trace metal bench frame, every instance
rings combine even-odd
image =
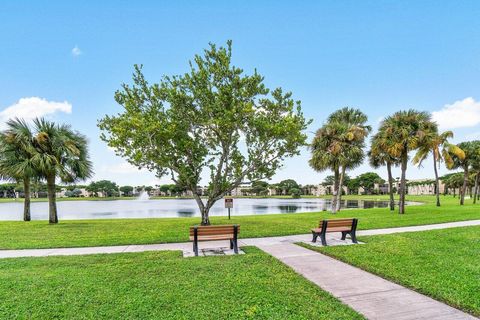
[[[233,249],[235,254],[238,254],[238,241],[237,243],[238,237],[238,225],[236,224],[234,225],[233,226],[233,238],[229,238],[230,244],[230,249]],[[203,241],[198,239],[198,224],[193,227],[194,229],[193,250],[195,254],[195,256],[199,256],[198,241]]]
[[[327,232],[328,234],[328,221],[330,220],[323,220],[322,223],[321,232],[315,232],[313,229],[312,232],[313,237],[312,241],[314,244],[319,236],[320,238],[323,246],[327,246],[326,235]],[[349,231],[341,231],[342,235],[341,240],[345,240],[346,239],[346,235],[349,234],[351,238],[353,243],[358,243],[356,237],[356,230],[358,223],[358,219],[354,218],[353,220],[352,218],[352,223],[351,230]]]

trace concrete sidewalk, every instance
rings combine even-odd
[[[30,257],[42,257],[60,255],[76,255],[117,253],[168,250],[180,250],[187,256],[191,254],[192,250],[192,243],[167,243],[164,244],[130,245],[89,247],[69,248],[33,249],[11,250],[0,250],[0,259],[5,258]],[[439,224],[380,229],[357,231],[357,236],[388,234],[395,233],[433,230],[457,227],[472,226],[480,225],[480,220],[471,220],[469,221],[454,222]],[[275,237],[253,238],[238,239],[239,246],[260,246],[311,241],[311,234],[304,234],[302,235],[281,236]],[[228,246],[228,241],[213,241],[209,242],[199,242],[199,249],[219,248]],[[339,240],[338,235],[327,234],[327,243],[330,245],[338,245],[351,244],[350,240],[344,241]]]
[[[270,245],[260,245],[259,248],[275,257],[304,277],[314,283],[369,319],[402,320],[425,319],[446,320],[477,319],[474,317],[440,302],[352,266],[316,252],[290,243]]]

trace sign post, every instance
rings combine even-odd
[[[228,218],[230,221],[230,216],[231,208],[233,208],[233,198],[225,198],[225,208],[229,209],[228,210]]]

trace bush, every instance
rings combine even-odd
[[[67,197],[75,197],[75,195],[73,191],[67,191],[63,194]]]
[[[301,190],[297,188],[293,188],[291,189],[290,190],[290,194],[292,197],[293,198],[300,198],[301,194]]]

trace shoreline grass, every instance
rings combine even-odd
[[[56,225],[49,225],[47,221],[33,221],[29,222],[15,221],[0,221],[0,249],[22,249],[97,246],[183,242],[188,241],[188,227],[200,223],[200,217],[188,218],[121,219],[101,220],[62,220]],[[328,212],[238,216],[233,216],[230,221],[225,217],[211,216],[212,224],[242,224],[241,238],[290,235],[308,233],[311,228],[317,225],[320,219],[330,218],[355,217],[359,218],[359,230],[432,224],[456,221],[463,221],[480,219],[480,206],[472,205],[470,199],[465,206],[459,206],[453,197],[444,198],[443,207],[436,207],[434,203],[434,197],[423,197],[424,205],[407,207],[407,214],[391,213],[387,208],[343,210],[335,215]],[[419,201],[421,197],[409,197],[409,201]]]

